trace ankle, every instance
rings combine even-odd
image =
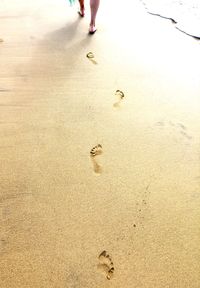
[[[83,11],[83,13],[85,9],[84,5],[80,5],[80,11]]]
[[[80,6],[80,9],[78,13],[79,13],[83,18],[85,14],[85,10],[84,6]]]

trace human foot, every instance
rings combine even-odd
[[[85,12],[84,9],[80,9],[78,12],[79,16],[84,17],[85,16]]]
[[[80,17],[84,17],[86,15],[80,11],[78,11],[78,13]]]
[[[80,5],[80,11],[79,9],[78,14],[82,17],[86,16],[85,15],[85,10],[84,5]]]
[[[95,25],[90,24],[89,29],[89,34],[94,34],[97,30],[95,26]]]

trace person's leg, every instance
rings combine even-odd
[[[90,0],[91,16],[91,20],[89,30],[89,31],[92,35],[96,30],[95,23],[96,17],[100,2],[100,0]]]
[[[79,12],[80,16],[82,16],[83,17],[85,13],[84,0],[79,0],[80,7],[80,11]]]

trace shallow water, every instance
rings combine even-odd
[[[200,4],[198,0],[165,0],[161,1],[157,0],[142,0],[149,12],[161,15],[162,16],[171,18],[177,22],[175,26],[182,31],[190,35],[200,38]]]

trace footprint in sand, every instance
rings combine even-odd
[[[177,123],[177,125],[181,128],[180,133],[182,136],[189,140],[193,139],[192,138],[192,136],[187,133],[187,127],[181,123]]]
[[[96,65],[97,64],[97,60],[96,62],[95,57],[93,53],[92,52],[88,52],[90,53],[87,53],[86,57],[94,64]]]
[[[98,258],[99,260],[98,269],[109,281],[113,276],[114,270],[114,266],[111,258],[109,254],[104,250],[99,256]]]
[[[90,156],[93,164],[94,170],[95,173],[97,174],[101,174],[102,172],[102,168],[98,163],[96,159],[96,156],[101,155],[103,153],[102,146],[101,144],[98,144],[92,148],[90,152]]]
[[[4,41],[1,37],[0,39],[0,43],[4,42]]]
[[[167,127],[171,126],[175,133],[180,133],[185,139],[190,140],[193,138],[192,136],[188,134],[187,129],[187,127],[183,124],[179,122],[180,123],[175,123],[171,121],[167,122],[167,123],[163,121],[160,121],[156,123],[156,125],[161,127],[162,125],[162,127],[166,126]]]
[[[121,101],[123,100],[125,95],[124,94],[121,90],[116,90],[115,95],[117,96],[118,100],[118,101],[113,104],[113,107],[116,108],[120,108]]]
[[[175,129],[180,129],[179,132],[182,136],[188,140],[191,140],[192,138],[192,136],[188,134],[187,129],[187,128],[184,124],[180,123],[174,123],[171,121],[169,122],[170,126],[175,127],[177,128]]]

